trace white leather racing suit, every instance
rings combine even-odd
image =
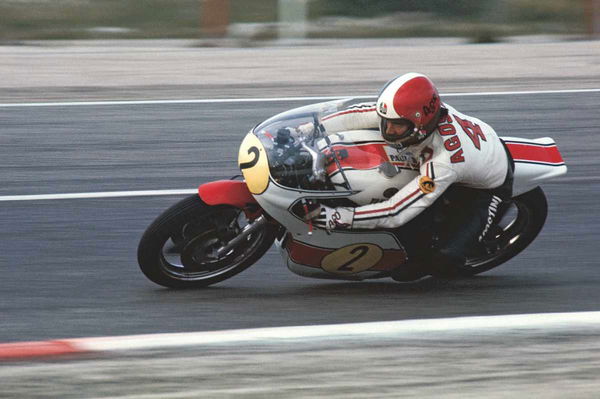
[[[450,185],[455,184],[477,189],[493,189],[501,186],[507,177],[508,165],[508,158],[502,143],[493,128],[479,119],[463,114],[447,104],[442,104],[449,112],[439,123],[437,129],[423,142],[399,151],[412,154],[418,161],[420,174],[386,201],[354,208],[354,213],[351,227],[370,229],[400,227],[421,213],[436,201]],[[376,112],[374,103],[358,104],[323,118],[322,122],[328,134],[344,131],[379,128],[380,119]]]

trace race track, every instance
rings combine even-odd
[[[550,207],[547,223],[537,240],[522,254],[498,269],[475,278],[449,282],[426,281],[413,284],[400,284],[389,280],[356,283],[313,280],[296,276],[283,267],[278,254],[272,249],[260,262],[236,277],[208,289],[188,291],[167,290],[152,284],[139,272],[136,260],[136,245],[146,226],[163,210],[182,196],[26,201],[1,201],[0,264],[2,275],[0,286],[1,342],[77,337],[394,320],[474,315],[588,311],[597,310],[600,302],[600,270],[598,262],[600,235],[600,175],[598,171],[600,92],[449,97],[445,100],[462,111],[488,121],[502,135],[532,138],[546,136],[554,137],[569,168],[568,176],[544,185]],[[305,103],[302,101],[259,103],[180,104],[29,107],[0,108],[0,167],[3,175],[0,196],[36,194],[169,189],[195,189],[199,184],[236,175],[237,147],[246,131],[268,116]]]

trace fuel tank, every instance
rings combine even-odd
[[[356,130],[328,136],[332,147],[336,154],[337,162],[333,157],[324,138],[318,142],[318,146],[321,151],[328,155],[326,169],[329,177],[339,190],[345,190],[346,178],[354,194],[347,197],[358,205],[365,205],[386,200],[418,175],[418,160],[410,153],[406,151],[400,151],[386,144],[378,131],[366,130]]]

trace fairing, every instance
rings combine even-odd
[[[202,184],[198,189],[198,193],[203,202],[209,205],[231,205],[241,209],[248,207],[249,205],[256,204],[256,201],[250,192],[246,183],[242,181],[230,180],[221,180]]]
[[[553,139],[548,137],[533,139],[527,139],[511,137],[502,137],[512,156],[515,162],[515,167],[513,189],[513,195],[517,196],[533,189],[541,184],[545,181],[551,179],[564,175],[567,171],[567,167]]]
[[[387,145],[378,131],[367,130],[336,132],[325,132],[320,122],[324,116],[340,111],[356,101],[352,100],[339,100],[295,109],[275,116],[260,124],[248,133],[240,147],[239,164],[248,188],[247,192],[236,186],[242,203],[251,195],[265,211],[286,229],[287,234],[276,242],[290,270],[304,276],[338,279],[358,280],[388,276],[391,271],[407,261],[407,254],[395,235],[388,231],[336,231],[330,232],[309,226],[303,217],[306,206],[312,203],[324,203],[330,206],[357,206],[385,200],[418,175],[418,162],[403,152]],[[551,138],[530,140],[504,138],[515,159],[515,195],[531,190],[547,179],[564,174],[567,169]],[[313,134],[299,133],[299,127],[313,126]]]
[[[249,132],[240,147],[239,164],[252,193],[263,209],[286,228],[288,234],[277,243],[290,270],[300,275],[325,278],[357,280],[389,275],[390,271],[405,262],[407,255],[395,235],[387,231],[345,232],[335,231],[330,233],[317,228],[311,229],[303,219],[303,205],[312,202],[327,203],[333,206],[343,204],[355,206],[383,200],[397,189],[412,179],[418,172],[409,159],[400,159],[396,150],[386,145],[378,131],[369,130],[337,132],[324,132],[320,121],[323,117],[346,108],[356,100],[340,100],[300,108],[277,115],[262,123]],[[313,134],[298,135],[297,128],[307,124],[314,128]],[[315,153],[323,164],[314,165]],[[320,168],[323,173],[322,177],[314,171]]]

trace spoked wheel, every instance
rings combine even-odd
[[[239,273],[255,263],[271,246],[275,237],[275,229],[267,223],[257,225],[232,247],[224,251],[223,247],[240,235],[250,223],[258,223],[250,221],[242,210],[228,205],[210,206],[204,203],[198,196],[194,195],[184,199],[167,210],[150,225],[142,237],[138,249],[138,262],[143,273],[152,281],[163,286],[175,288],[195,288],[204,287],[222,281]]]
[[[476,248],[467,256],[466,269],[463,274],[467,276],[475,275],[489,270],[507,261],[522,251],[537,237],[545,222],[547,214],[547,200],[540,187],[512,199],[498,224],[494,226],[486,241]]]

